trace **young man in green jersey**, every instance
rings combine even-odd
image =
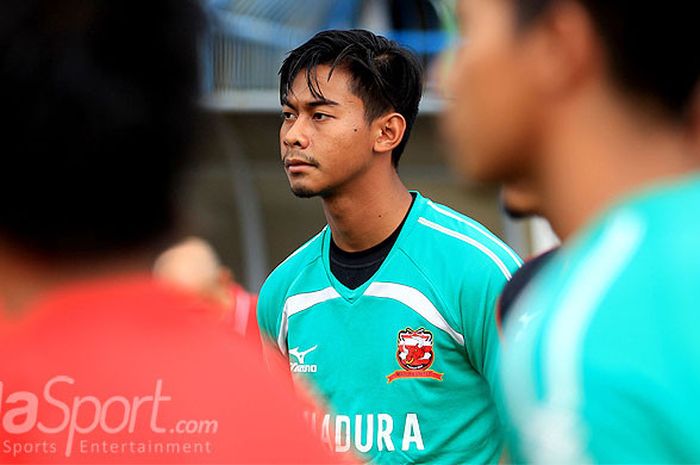
[[[355,451],[378,463],[494,463],[500,455],[502,435],[490,389],[498,340],[494,311],[499,292],[521,261],[510,249],[480,224],[415,192],[408,191],[397,174],[397,166],[417,114],[422,88],[421,68],[413,55],[393,42],[366,31],[324,31],[290,53],[281,68],[281,100],[284,118],[280,133],[281,157],[294,195],[305,197],[320,196],[328,225],[275,269],[260,291],[258,315],[261,330],[289,359],[292,372],[312,384],[328,403],[333,413],[317,417],[319,433],[336,452]]]
[[[700,267],[700,220],[696,211],[700,202],[697,142],[700,53],[683,51],[697,43],[697,18],[693,2],[642,2],[599,0],[464,0],[460,3],[462,23],[468,37],[457,61],[451,87],[456,101],[448,120],[461,151],[456,164],[469,176],[486,181],[526,185],[541,199],[541,211],[568,240],[521,296],[507,325],[501,365],[502,404],[510,426],[508,446],[515,462],[560,463],[700,463]]]

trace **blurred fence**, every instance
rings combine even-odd
[[[223,96],[244,92],[269,91],[277,88],[277,71],[285,54],[321,30],[335,28],[370,28],[411,48],[428,62],[449,44],[455,33],[452,0],[208,0],[205,4],[211,28],[203,44],[203,82],[205,94],[211,96]]]

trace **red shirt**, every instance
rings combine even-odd
[[[0,329],[0,463],[328,463],[334,460],[309,432],[300,415],[301,408],[287,376],[270,374],[257,351],[215,318],[215,314],[195,298],[145,278],[124,278],[115,280],[78,284],[50,293],[29,308],[19,322],[3,323]]]

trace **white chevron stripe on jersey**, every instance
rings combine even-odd
[[[286,356],[288,351],[286,341],[288,329],[288,319],[293,315],[320,303],[337,298],[340,298],[340,294],[332,287],[328,287],[314,292],[298,294],[288,298],[285,302],[277,340],[278,346],[283,354]]]
[[[523,264],[522,260],[502,241],[496,236],[485,228],[476,223],[469,220],[457,214],[451,212],[433,203],[432,201],[428,200],[427,204],[434,210],[444,215],[454,219],[480,232],[499,247],[505,251],[514,261],[519,267]]]
[[[509,270],[500,258],[491,250],[479,242],[472,238],[433,222],[421,216],[417,221],[421,224],[432,229],[460,240],[473,246],[488,256],[498,267],[507,279],[510,280],[512,276]]]
[[[464,336],[453,329],[428,298],[415,288],[400,284],[383,282],[374,282],[365,290],[364,295],[395,300],[404,304],[419,314],[434,326],[444,331],[448,334],[458,343],[464,347]]]

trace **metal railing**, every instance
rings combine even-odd
[[[205,4],[209,19],[210,27],[202,49],[204,94],[213,107],[254,109],[257,101],[262,101],[262,110],[277,104],[271,92],[276,92],[278,81],[277,71],[286,53],[322,29],[363,27],[363,14],[369,1],[390,12],[389,0],[206,0]],[[450,44],[455,32],[453,15],[451,15],[451,0],[400,0],[399,16],[395,6],[385,30],[377,31],[411,48],[428,61]],[[412,16],[423,15],[429,10],[430,15],[411,20]],[[390,21],[399,22],[408,27],[399,28]]]
[[[331,27],[342,27],[335,18],[340,15],[351,17],[355,10],[353,6],[358,2],[351,0],[295,0],[291,1],[269,0],[212,0],[206,3],[211,28],[203,48],[205,93],[218,94],[232,91],[274,89],[277,85],[277,72],[282,59],[289,50],[306,40],[317,31]]]

